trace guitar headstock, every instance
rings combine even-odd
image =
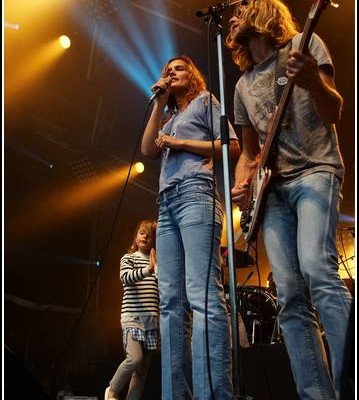
[[[313,20],[317,18],[324,9],[325,9],[328,4],[333,7],[335,8],[339,8],[339,4],[334,2],[330,0],[316,0],[313,4],[309,13],[309,18]]]
[[[328,4],[336,8],[340,6],[336,3],[334,3],[330,0],[315,0],[311,7],[304,27],[302,39],[298,49],[303,52],[307,52],[307,47],[311,36],[323,10],[325,9]]]

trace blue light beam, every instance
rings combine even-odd
[[[137,50],[139,55],[143,60],[150,73],[151,77],[153,81],[157,80],[162,67],[158,59],[151,51],[149,46],[146,42],[144,32],[139,29],[140,25],[135,19],[130,9],[125,6],[123,6],[120,12],[117,8],[117,16],[121,19],[123,26],[126,30],[132,43],[134,49]]]
[[[142,20],[138,21],[130,9],[123,5],[120,12],[116,9],[116,15],[121,21],[121,25],[125,30],[126,36],[119,31],[118,27],[114,25],[107,16],[102,16],[102,21],[101,26],[96,37],[96,43],[103,52],[109,57],[116,67],[120,70],[147,96],[151,95],[151,87],[159,77],[163,66],[167,60],[173,57],[175,53],[172,37],[169,27],[168,22],[161,18],[157,18],[155,23],[151,19],[151,25],[146,27]],[[77,10],[77,17],[86,32],[91,36],[93,32],[93,19],[85,16],[80,10]],[[164,5],[163,0],[159,0],[158,7],[164,10]],[[152,36],[153,44],[150,43],[150,36]]]
[[[115,37],[112,33],[113,29],[107,26],[98,34],[98,42],[102,49],[119,69],[121,70],[147,95],[151,94],[150,88],[153,84],[153,80],[142,61],[135,53],[133,49],[127,41],[123,37],[119,35]]]
[[[166,15],[166,5],[164,0],[154,0],[156,6],[153,8],[156,10],[162,10],[161,13],[151,11],[153,12],[150,13],[156,17],[155,22],[151,25],[156,37],[155,43],[160,61],[162,67],[170,58],[174,57],[177,53],[173,41],[173,36],[169,24],[170,19]]]

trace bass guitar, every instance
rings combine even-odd
[[[245,242],[248,244],[255,239],[259,228],[261,224],[261,219],[268,185],[272,175],[272,170],[269,168],[273,161],[273,144],[280,131],[280,128],[283,121],[283,116],[289,101],[294,85],[292,81],[288,80],[284,88],[277,106],[272,117],[261,152],[255,172],[250,182],[248,189],[246,205],[243,209],[241,214],[240,225]],[[308,15],[303,31],[298,50],[304,53],[307,51],[312,34],[322,12],[328,3],[335,7],[339,6],[334,4],[329,0],[317,0],[312,6]]]

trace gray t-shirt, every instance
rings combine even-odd
[[[334,173],[342,180],[344,175],[344,164],[340,153],[335,126],[322,120],[317,114],[309,92],[295,85],[284,116],[286,124],[282,125],[280,133],[275,140],[276,154],[274,169],[279,176],[289,180],[318,171],[326,171]],[[275,89],[274,79],[275,75],[277,51],[272,57],[260,64],[256,65],[252,71],[245,72],[238,81],[235,88],[234,101],[234,107],[235,123],[239,125],[252,125],[259,134],[260,143],[262,147],[271,118],[276,106]],[[325,45],[318,35],[313,34],[309,44],[309,51],[316,59],[319,66],[326,65],[330,67],[334,73],[334,69],[330,55]],[[302,34],[297,34],[292,41],[292,49],[298,48]]]
[[[202,92],[194,99],[189,104],[185,110],[172,116],[170,120],[166,122],[162,128],[162,132],[169,135],[174,136],[178,139],[184,139],[208,141],[221,139],[220,120],[220,105],[217,99],[212,95],[213,127],[213,136],[212,134],[211,113],[209,92]],[[159,193],[187,179],[199,178],[213,180],[213,174],[212,170],[208,165],[208,157],[193,153],[181,150],[166,149],[162,152],[161,167],[161,171],[159,185]],[[229,133],[230,139],[237,139],[236,133],[229,122]]]

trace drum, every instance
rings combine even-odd
[[[282,341],[277,319],[278,313],[278,308],[275,295],[264,288],[253,286],[241,286],[237,288],[238,304],[238,310],[242,317],[248,336],[248,340],[250,344],[259,343],[278,343]]]

